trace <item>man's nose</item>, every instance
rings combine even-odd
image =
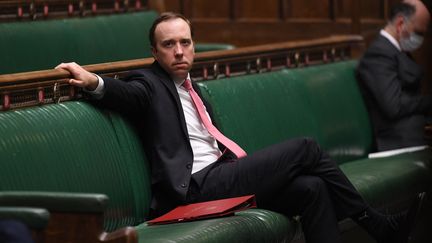
[[[179,43],[177,44],[176,45],[174,51],[175,51],[175,55],[177,56],[181,56],[183,55],[183,51],[182,47]]]

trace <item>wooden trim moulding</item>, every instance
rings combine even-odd
[[[363,40],[362,36],[352,35],[346,36],[330,36],[330,37],[301,41],[294,41],[279,43],[237,48],[229,50],[216,51],[197,53],[195,57],[195,65],[204,62],[218,61],[228,59],[260,55],[268,55],[272,53],[278,53],[283,51],[324,46],[329,45],[344,44],[360,44]],[[52,80],[66,79],[71,77],[68,72],[61,70],[44,70],[40,71],[28,72],[0,75],[0,92],[2,87],[9,86],[11,87],[29,83]],[[142,58],[144,59],[139,59],[106,63],[89,65],[84,66],[85,69],[91,72],[98,73],[112,73],[126,71],[150,66],[153,61],[153,58]]]
[[[225,77],[235,76],[279,70],[283,68],[294,68],[358,58],[364,50],[363,37],[356,35],[332,36],[323,38],[300,41],[294,41],[238,48],[229,50],[225,50],[197,53],[195,57],[195,62],[190,73],[194,81],[217,79]],[[81,89],[67,84],[71,76],[67,71],[51,69],[47,70],[0,75],[0,110],[7,110],[52,103],[57,103],[69,100],[81,99],[83,95]],[[148,67],[153,63],[153,58],[139,59],[83,66],[85,69],[91,72],[120,79],[128,70],[138,69]]]

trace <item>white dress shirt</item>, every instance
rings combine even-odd
[[[187,90],[182,85],[184,80],[174,82],[179,95],[186,122],[190,142],[193,152],[193,162],[192,173],[196,173],[217,160],[222,154],[218,147],[216,139],[208,133],[202,122],[191,98]],[[93,91],[85,90],[96,98],[102,98],[104,93],[104,81],[100,76],[96,75],[99,81],[97,88]],[[206,113],[210,120],[210,116]],[[190,78],[189,73],[187,78]]]
[[[401,48],[397,40],[391,35],[386,31],[383,28],[380,32],[381,35],[387,39],[400,51],[401,51]]]

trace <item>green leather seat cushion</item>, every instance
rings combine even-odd
[[[0,171],[0,191],[40,191],[65,192],[102,193],[109,197],[108,208],[105,215],[105,229],[109,231],[120,227],[142,223],[147,215],[150,202],[150,180],[148,168],[140,142],[133,131],[126,122],[115,114],[102,112],[91,105],[84,102],[64,102],[66,103],[48,105],[4,112],[0,112],[0,160],[2,169]]]
[[[290,242],[294,236],[296,227],[295,222],[280,214],[260,209],[250,209],[245,211],[239,212],[234,216],[223,217],[219,218],[172,224],[153,226],[148,226],[144,224],[135,227],[138,233],[139,242],[149,242],[156,243],[175,242],[179,243],[196,242],[209,243],[242,242],[246,243],[279,242]]]
[[[378,205],[384,205],[404,198],[408,198],[417,192],[428,190],[432,180],[432,175],[430,170],[432,161],[432,149],[429,148],[421,151],[407,153],[388,157],[369,159],[368,158],[357,160],[342,164],[341,168],[363,197],[370,203]]]
[[[0,158],[2,169],[0,173],[0,191],[30,191],[103,193],[109,197],[108,208],[105,214],[105,229],[111,231],[126,226],[138,225],[137,228],[141,242],[165,242],[170,241],[185,242],[191,239],[197,242],[227,242],[235,238],[237,242],[263,242],[264,238],[276,243],[293,236],[293,223],[283,215],[263,210],[250,210],[238,213],[236,216],[159,226],[146,226],[145,222],[150,202],[150,186],[149,169],[139,141],[133,129],[118,115],[100,110],[85,102],[66,102],[61,104],[55,104],[4,112],[0,112],[0,129],[2,133],[0,140]]]

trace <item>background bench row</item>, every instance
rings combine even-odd
[[[0,52],[2,56],[0,60],[0,74],[39,70],[50,69],[61,63],[74,61],[83,65],[151,57],[150,43],[148,39],[148,33],[151,25],[158,15],[157,11],[149,10],[145,11],[117,14],[105,15],[86,18],[77,18],[55,19],[45,21],[13,22],[0,23]],[[196,43],[195,52],[230,49],[235,47],[229,44],[213,43]]]

